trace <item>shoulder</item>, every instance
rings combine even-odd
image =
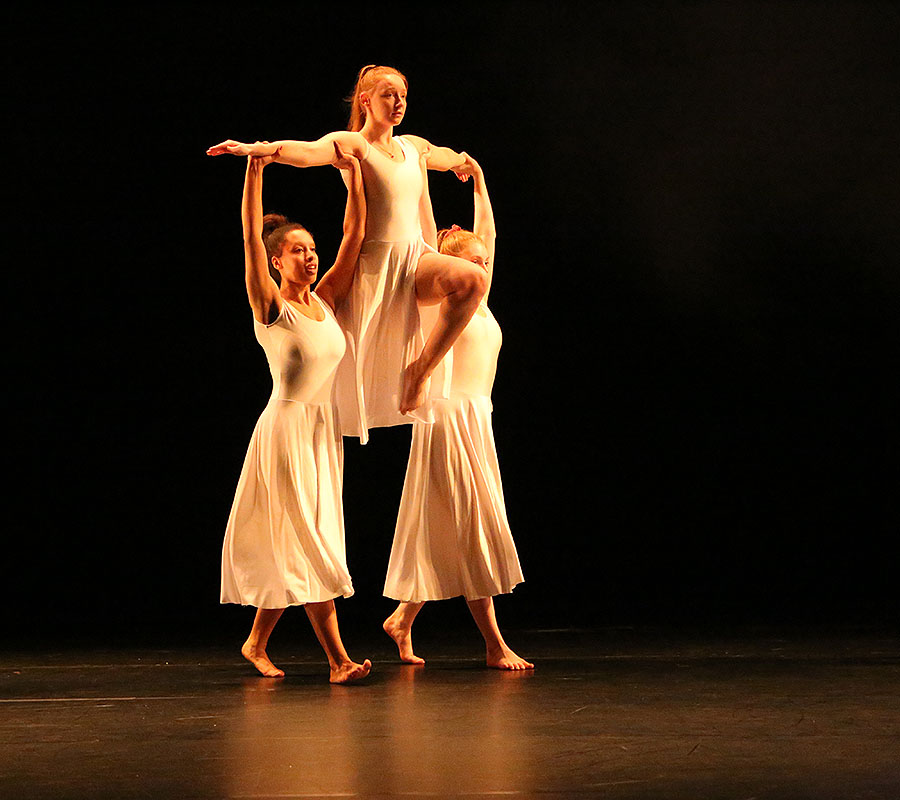
[[[430,142],[422,137],[410,134],[403,134],[401,138],[408,142],[416,148],[417,152],[421,155],[431,148]]]
[[[320,294],[318,290],[310,292],[324,311],[326,318],[336,321],[336,318],[333,306],[333,299],[330,292],[326,290]]]
[[[358,159],[363,160],[367,157],[369,149],[369,143],[361,133],[357,131],[334,131],[323,138],[338,142],[345,151],[349,151]]]

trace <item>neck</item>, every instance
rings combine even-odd
[[[388,147],[393,135],[393,125],[388,123],[377,123],[368,116],[360,132],[367,141],[376,143]]]
[[[280,289],[280,293],[283,298],[303,305],[312,305],[310,284],[302,284],[285,282]]]

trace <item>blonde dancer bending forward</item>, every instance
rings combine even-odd
[[[426,601],[464,596],[486,644],[486,660],[489,667],[510,670],[532,669],[533,665],[513,652],[504,641],[495,618],[493,595],[510,592],[523,578],[506,514],[491,421],[491,393],[501,341],[501,330],[484,300],[454,344],[451,388],[447,399],[433,399],[434,424],[414,423],[412,443],[385,586],[384,595],[401,601],[395,612],[384,622],[384,629],[397,644],[402,661],[422,665],[425,660],[414,654],[411,636],[412,623]],[[475,160],[468,156],[465,166],[455,170],[462,180],[474,177],[475,217],[474,233],[456,228],[438,233],[439,251],[468,260],[484,271],[490,284],[495,240],[494,222],[483,173]]]
[[[344,235],[335,263],[319,283],[317,292],[310,291],[318,270],[318,257],[312,236],[303,226],[274,215],[262,216],[262,171],[273,156],[248,158],[242,205],[246,288],[253,313],[256,338],[265,351],[273,379],[273,392],[257,423],[244,462],[226,529],[222,555],[221,602],[255,606],[257,610],[251,631],[241,653],[265,677],[280,677],[285,674],[268,659],[267,639],[287,606],[303,605],[328,660],[331,683],[350,683],[368,675],[371,662],[355,663],[349,657],[340,637],[333,598],[354,594],[346,563],[342,506],[342,440],[333,406],[332,392],[335,373],[346,349],[345,337],[334,316],[334,309],[348,293],[364,232],[365,202],[359,161],[334,145],[335,165],[350,172],[351,177],[344,223]]]

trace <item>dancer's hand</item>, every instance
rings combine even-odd
[[[257,142],[253,144],[247,144],[231,140],[224,141],[207,149],[206,154],[212,156],[227,154],[242,156],[275,156],[278,150],[277,146],[268,142]]]
[[[464,152],[460,154],[465,158],[464,163],[458,167],[452,170],[456,175],[460,181],[464,182],[468,181],[471,176],[478,174],[481,170],[480,166],[477,161],[468,154]]]
[[[331,164],[339,170],[346,170],[353,169],[355,165],[359,164],[358,158],[351,153],[346,153],[341,147],[336,139],[333,143],[335,154],[335,159]]]
[[[251,156],[253,155],[247,157],[248,164],[248,168],[257,172],[261,172],[264,167],[275,160],[275,155],[269,156]]]

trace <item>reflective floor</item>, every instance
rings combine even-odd
[[[0,796],[6,798],[325,798],[344,797],[735,798],[900,798],[900,639],[883,633],[753,633],[725,637],[628,630],[510,632],[510,644],[537,664],[534,673],[502,673],[485,669],[471,638],[429,642],[425,668],[400,665],[386,642],[374,639],[368,652],[376,667],[365,686],[331,687],[313,641],[281,641],[272,658],[289,673],[283,680],[257,678],[232,648],[35,652],[0,655]]]

